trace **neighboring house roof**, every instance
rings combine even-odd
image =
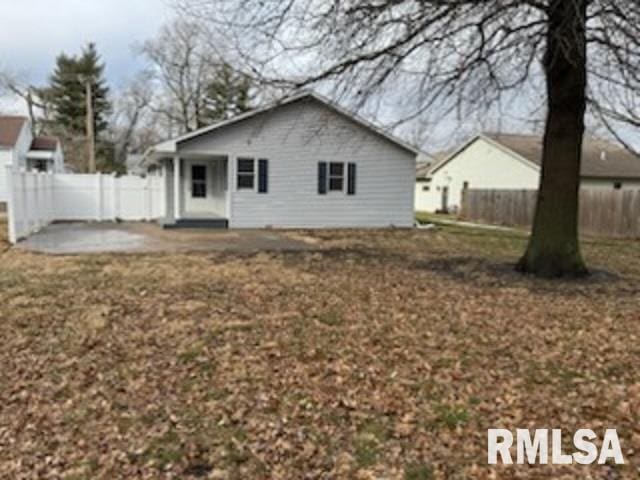
[[[443,160],[449,157],[450,151],[444,152],[438,152],[434,154],[429,157],[429,161],[423,162],[418,161],[416,169],[416,179],[421,180],[430,178],[431,173],[435,166],[440,164]]]
[[[431,168],[432,163],[428,162],[420,162],[416,164],[416,178],[425,178],[428,174]]]
[[[379,127],[355,114],[344,109],[328,99],[314,92],[305,92],[288,97],[266,107],[252,110],[231,118],[161,143],[150,148],[145,154],[146,159],[153,153],[176,153],[178,144],[211,132],[215,130],[247,120],[260,114],[268,112],[279,107],[303,100],[312,99],[321,103],[341,115],[346,117],[356,123],[415,155],[421,154],[420,150]]]
[[[17,116],[0,116],[0,147],[11,148],[15,147],[21,132],[24,126],[28,121],[27,117]]]
[[[583,153],[581,171],[581,176],[589,178],[640,178],[640,158],[618,145],[606,140],[586,136],[583,143]],[[432,175],[476,141],[482,138],[499,147],[507,150],[515,154],[521,159],[539,169],[542,161],[543,141],[542,137],[538,135],[508,134],[495,133],[484,133],[474,137],[446,158],[432,167],[428,174]]]
[[[58,149],[58,145],[59,141],[56,137],[50,137],[42,135],[38,135],[31,143],[31,150],[39,151],[54,152]]]

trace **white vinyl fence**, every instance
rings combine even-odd
[[[152,176],[142,177],[130,175],[118,177],[114,174],[57,174],[16,171],[7,166],[9,240],[13,243],[28,236],[54,221],[137,221],[157,219],[165,216],[165,180],[163,176]]]
[[[23,238],[49,224],[55,218],[54,195],[54,175],[47,173],[37,173],[17,172],[7,166],[7,191],[8,235],[11,243],[16,243],[18,239]]]

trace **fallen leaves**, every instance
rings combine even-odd
[[[326,479],[565,478],[610,478],[611,470],[551,466],[509,470],[489,469],[486,464],[486,429],[491,427],[618,428],[630,465],[615,472],[618,478],[635,478],[640,435],[637,410],[640,405],[638,285],[640,252],[634,242],[590,245],[590,258],[626,276],[573,284],[533,280],[514,275],[504,262],[515,259],[522,239],[454,230],[434,232],[386,231],[301,232],[293,234],[312,239],[317,251],[249,255],[228,253],[50,257],[11,250],[0,256],[0,337],[0,478],[95,478]]]

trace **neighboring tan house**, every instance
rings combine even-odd
[[[8,194],[6,165],[11,165],[15,168],[53,172],[62,172],[64,168],[64,156],[60,142],[56,138],[43,136],[33,136],[31,132],[31,126],[28,118],[19,116],[0,116],[0,204],[6,203]]]
[[[304,93],[282,101],[273,106],[248,112],[233,118],[157,145],[146,153],[145,164],[150,171],[160,171],[166,175],[166,226],[201,226],[243,228],[408,227],[414,225],[413,192],[417,149],[316,94]]]
[[[415,207],[417,211],[435,212],[439,211],[452,212],[460,208],[462,193],[465,188],[482,189],[537,189],[539,185],[542,150],[542,137],[532,135],[492,134],[481,134],[474,137],[443,160],[435,164],[427,171],[417,176],[415,188]],[[640,159],[621,147],[605,140],[585,137],[583,152],[581,175],[581,188],[628,189],[640,189]]]

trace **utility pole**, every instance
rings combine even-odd
[[[87,78],[85,81],[86,89],[86,127],[88,159],[88,173],[96,173],[95,143],[95,132],[94,128],[95,122],[93,108],[93,96],[91,79]]]
[[[31,132],[33,137],[35,137],[37,132],[36,121],[34,111],[34,103],[31,90],[33,88],[29,85],[26,90],[26,98],[25,98],[27,105],[29,117],[31,125]]]

